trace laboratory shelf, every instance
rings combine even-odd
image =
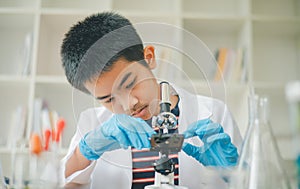
[[[41,0],[41,8],[51,8],[55,9],[74,10],[94,10],[100,11],[104,9],[110,9],[111,5],[111,1],[109,0],[100,0],[102,1],[94,0],[51,0]]]
[[[247,19],[248,17],[243,15],[243,16],[236,17],[235,15],[231,15],[213,14],[206,14],[201,12],[195,13],[191,13],[187,12],[189,13],[182,13],[182,18],[186,19],[201,20],[211,20],[230,21],[243,21]]]
[[[167,0],[163,1],[157,0],[152,0],[151,3],[147,3],[147,5],[146,6],[138,0],[129,0],[125,1],[121,0],[112,0],[112,8],[113,10],[124,11],[141,11],[145,12],[145,14],[167,13],[178,13],[178,5],[180,1],[178,0]]]
[[[254,15],[251,17],[253,21],[262,21],[269,22],[274,21],[272,22],[276,21],[275,22],[279,21],[284,22],[296,22],[300,20],[300,17],[296,16],[278,16],[262,15]]]
[[[61,62],[60,51],[62,40],[65,34],[69,27],[78,20],[83,19],[86,15],[75,14],[67,15],[60,14],[58,15],[50,15],[46,14],[46,15],[42,14],[40,20],[41,18],[40,25],[39,44],[37,62],[37,75],[46,75],[63,76],[64,73]]]
[[[39,0],[25,0],[27,1],[21,0],[1,0],[0,3],[1,10],[2,9],[8,9],[6,10],[15,9],[30,9],[37,8],[37,7]]]
[[[264,82],[285,83],[292,80],[300,79],[300,75],[299,73],[300,69],[299,64],[300,40],[300,21],[291,21],[287,22],[281,21],[253,21],[253,81]]]
[[[12,155],[13,153],[20,154],[30,154],[30,149],[28,148],[24,148],[20,149],[12,150],[12,148],[2,147],[0,147],[0,154],[8,155]],[[63,148],[56,151],[56,152],[59,156],[63,156],[67,154],[68,150],[67,148]]]
[[[254,15],[262,15],[278,17],[283,16],[283,17],[288,16],[295,16],[299,17],[300,15],[300,2],[297,0],[287,0],[283,1],[279,0],[263,0],[265,1],[257,0],[253,0],[251,1],[252,13]]]
[[[167,20],[179,21],[177,19],[181,17],[179,15],[175,13],[171,13],[161,12],[154,14],[145,14],[145,12],[139,11],[119,11],[117,12],[123,15],[124,15],[130,19],[130,21],[134,23],[139,22],[147,22],[145,21],[152,22],[157,22]]]
[[[4,147],[0,147],[0,153],[3,154],[14,154],[12,153],[21,154],[27,154],[29,153],[29,149],[27,148],[25,148],[14,150],[11,148]]]
[[[70,27],[90,14],[105,11],[112,11],[123,14],[130,19],[146,44],[150,44],[156,47],[156,58],[158,66],[153,72],[160,80],[166,80],[192,92],[217,98],[224,101],[228,106],[235,118],[243,136],[248,124],[248,100],[249,88],[253,87],[258,94],[269,96],[271,104],[271,122],[282,154],[286,160],[292,159],[291,148],[286,148],[290,143],[291,134],[288,128],[289,121],[288,108],[285,98],[284,89],[287,82],[300,79],[300,0],[225,0],[169,0],[154,0],[150,3],[145,0],[6,0],[0,0],[0,85],[1,91],[0,112],[1,116],[0,123],[0,155],[6,155],[5,163],[9,160],[10,149],[5,149],[6,135],[11,125],[12,116],[20,105],[27,110],[26,125],[32,125],[34,116],[34,108],[35,100],[39,98],[46,101],[50,109],[58,112],[60,116],[65,118],[67,124],[62,143],[62,148],[67,148],[76,128],[80,113],[86,109],[100,106],[100,104],[90,96],[72,88],[67,82],[61,62],[60,51],[62,40]],[[214,81],[217,67],[216,52],[224,47],[230,49],[242,49],[243,55],[243,78]],[[4,168],[5,172],[9,170],[8,165]]]
[[[49,75],[51,76],[47,75],[38,75],[37,77],[36,75],[35,82],[38,83],[45,83],[45,84],[49,83],[60,84],[64,84],[69,85],[69,84],[65,76],[57,76]]]
[[[2,45],[0,45],[0,55],[1,59],[0,70],[0,74],[5,74],[20,75],[31,65],[29,57],[31,56],[32,51],[30,50],[32,46],[32,35],[34,20],[34,14],[27,14],[21,13],[23,14],[13,13],[0,13],[0,40]]]
[[[260,19],[253,19],[253,28],[254,34],[268,34],[272,36],[279,35],[286,36],[284,35],[298,36],[298,35],[300,31],[300,18],[294,18],[288,19],[284,18],[278,19],[272,18],[274,19],[262,18]]]
[[[230,0],[225,3],[222,3],[222,1],[216,0],[211,1],[209,0],[185,0],[183,1],[182,2],[182,12],[185,13],[198,14],[199,12],[207,15],[211,15],[211,14],[227,16],[228,15],[232,15],[238,17],[247,14],[248,10],[247,4],[248,2],[244,0]]]
[[[66,10],[63,8],[42,8],[41,10],[41,14],[44,15],[82,15],[86,16],[97,12],[99,11],[92,10],[88,10],[74,9],[70,9]]]
[[[35,13],[35,9],[29,9],[31,8],[26,9],[22,8],[6,8],[0,7],[0,14],[8,14],[6,13],[13,14],[33,14]]]
[[[216,19],[212,19],[183,19],[183,28],[195,35],[199,40],[203,41],[204,44],[206,44],[213,54],[218,48],[223,47],[233,48],[237,48],[243,45],[240,39],[240,35],[242,35],[245,25],[244,19],[224,19],[220,18]],[[191,50],[193,44],[185,44],[184,41],[183,44],[187,50]]]
[[[30,82],[31,81],[31,77],[29,76],[12,75],[0,75],[0,82],[8,82],[23,83],[25,84]]]

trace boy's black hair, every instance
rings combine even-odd
[[[141,38],[139,36],[129,20],[118,14],[111,12],[100,13],[92,15],[79,22],[70,29],[68,33],[66,33],[61,48],[61,54],[63,67],[65,71],[65,74],[70,84],[74,87],[84,92],[90,94],[84,86],[84,82],[91,81],[96,76],[97,76],[104,72],[109,71],[114,63],[121,58],[123,58],[128,61],[138,61],[144,65],[147,66],[146,62],[144,61],[143,46]]]

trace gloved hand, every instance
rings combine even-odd
[[[139,149],[146,148],[150,148],[151,146],[150,141],[151,135],[156,133],[155,132],[145,121],[140,118],[135,118],[124,114],[120,114],[112,117],[107,123],[102,126],[102,131],[105,137],[111,140],[114,140],[118,142],[121,146],[121,147],[126,149],[130,146]]]
[[[135,118],[124,114],[115,114],[112,118],[105,122],[100,126],[86,134],[79,144],[80,151],[87,159],[92,160],[98,159],[104,152],[109,151],[115,150],[121,148],[127,148],[130,146],[134,147],[138,149],[145,148],[150,148],[150,141],[149,139],[155,132],[145,121],[139,118]]]
[[[185,153],[193,157],[202,164],[206,166],[220,166],[225,167],[230,166],[234,166],[237,164],[238,156],[237,149],[231,142],[230,136],[228,134],[224,133],[223,129],[221,125],[217,123],[213,123],[210,119],[205,119],[196,122],[190,125],[187,130],[183,133],[185,138],[189,138],[197,136],[202,140],[204,146],[195,146],[189,143],[184,143],[182,148]]]

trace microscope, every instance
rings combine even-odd
[[[170,108],[171,107],[169,87],[169,83],[165,82],[161,82],[160,85],[161,93],[160,112],[157,116],[153,117],[152,126],[159,129],[159,133],[152,135],[151,140],[151,151],[155,151],[159,152],[159,159],[155,161],[153,165],[155,170],[155,180],[154,185],[150,185],[145,187],[145,189],[187,189],[186,187],[174,185],[174,177],[175,163],[169,157],[169,153],[175,153],[180,151],[183,143],[184,137],[182,134],[174,133],[169,133],[169,131],[177,127],[177,119],[175,115],[171,113]]]

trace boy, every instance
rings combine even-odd
[[[144,47],[142,41],[129,20],[117,14],[109,12],[104,12],[89,17],[73,26],[66,35],[62,45],[61,51],[63,66],[68,80],[72,86],[92,96],[99,101],[102,107],[89,109],[81,114],[76,133],[72,140],[68,153],[64,159],[64,173],[66,180],[66,186],[89,184],[93,188],[129,188],[141,188],[154,182],[154,172],[152,164],[158,156],[149,150],[150,146],[149,138],[156,132],[149,125],[153,116],[159,113],[160,90],[158,82],[151,70],[156,67],[155,48],[150,45]],[[210,98],[189,93],[172,85],[170,98],[172,111],[178,118],[178,127],[174,132],[183,133],[186,139],[180,153],[171,155],[176,164],[175,177],[175,184],[180,184],[191,189],[211,186],[224,187],[224,182],[221,178],[206,178],[207,166],[217,166],[226,167],[236,165],[238,157],[237,148],[241,142],[240,134],[232,117],[225,105],[220,101]],[[213,111],[208,107],[214,105]]]

